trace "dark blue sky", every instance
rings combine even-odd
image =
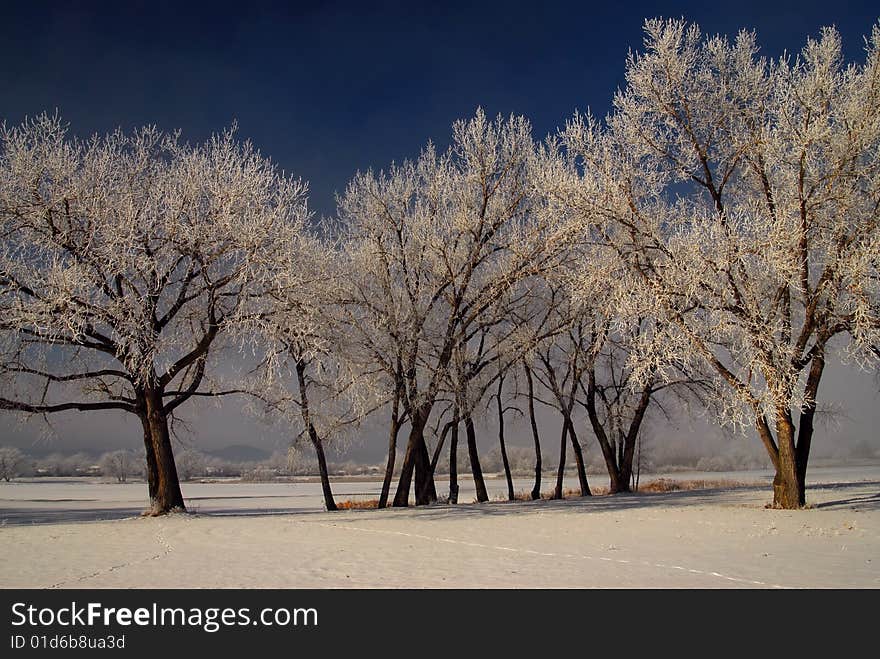
[[[539,137],[556,128],[577,108],[605,115],[614,89],[621,83],[627,50],[641,45],[643,18],[655,16],[683,16],[700,24],[706,32],[733,34],[742,27],[756,29],[766,55],[799,49],[807,35],[830,23],[840,28],[849,57],[862,57],[862,39],[880,13],[873,2],[763,2],[610,2],[596,8],[592,2],[427,2],[277,3],[259,2],[194,4],[153,2],[8,2],[0,22],[0,119],[17,124],[25,115],[57,109],[80,135],[155,122],[163,129],[181,129],[186,140],[201,140],[237,119],[242,138],[249,138],[286,170],[311,181],[313,209],[323,214],[334,212],[333,191],[342,190],[353,171],[413,156],[429,138],[442,145],[448,141],[450,123],[481,105],[490,113],[521,113],[529,116]]]
[[[311,3],[305,8],[260,2],[194,4],[122,1],[46,3],[8,0],[0,13],[0,120],[18,124],[25,116],[57,109],[79,136],[154,123],[167,130],[181,129],[186,140],[198,141],[238,120],[240,137],[248,138],[286,170],[311,181],[313,209],[325,215],[334,212],[334,191],[342,191],[354,171],[414,156],[429,138],[442,146],[448,142],[451,123],[481,105],[490,113],[523,113],[531,119],[538,137],[554,130],[577,108],[604,115],[622,78],[628,49],[641,47],[643,18],[683,16],[700,24],[706,32],[733,35],[742,27],[756,30],[765,55],[800,49],[807,35],[816,35],[822,25],[836,24],[841,31],[848,59],[863,58],[863,39],[880,15],[876,2],[613,2],[597,8],[590,2],[494,2]],[[7,414],[0,421],[0,445],[10,443],[32,451],[139,447],[139,426],[134,419],[108,413],[101,416],[74,414],[53,417],[62,444],[39,442],[44,426],[35,420],[20,426]],[[245,442],[271,451],[287,444],[285,432],[260,426],[230,403],[221,411],[205,408],[195,417],[193,443],[204,449]],[[830,401],[842,401],[850,416],[837,432],[844,439],[877,436],[878,411],[876,387],[870,376],[841,372],[822,385]],[[361,442],[355,457],[381,458],[382,443]]]

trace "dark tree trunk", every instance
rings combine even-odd
[[[389,449],[384,477],[378,505],[380,509],[386,507],[390,491],[390,487],[395,464],[397,436],[399,432],[399,425],[393,421],[389,433]]]
[[[414,426],[415,420],[411,426],[397,487],[392,507],[407,507],[409,504],[409,493],[412,481],[415,463],[414,461],[415,453],[414,454],[415,441],[414,436],[415,430]]]
[[[300,408],[303,421],[309,438],[315,450],[318,462],[325,506],[328,511],[336,511],[337,509],[332,493],[324,450],[322,441],[311,421],[308,397],[308,387],[305,379],[306,361],[299,359],[296,365],[296,370],[300,395]]]
[[[578,474],[581,496],[591,496],[592,494],[588,484],[582,450],[572,421],[570,417],[566,417],[566,422],[568,425],[569,435],[575,456],[577,472]]]
[[[799,478],[797,455],[794,438],[795,430],[790,411],[784,408],[775,410],[776,422],[776,438],[774,439],[767,417],[761,415],[756,418],[756,426],[759,436],[764,444],[775,470],[773,485],[773,508],[796,509],[805,506],[804,491],[804,482]]]
[[[630,439],[629,434],[623,439],[621,455],[619,466],[618,479],[619,486],[618,493],[627,493],[631,491],[631,483],[633,471],[633,463],[635,455],[636,438]]]
[[[621,482],[620,475],[620,471],[614,449],[611,445],[602,428],[601,436],[594,425],[594,433],[600,446],[608,475],[609,475],[609,493],[614,494],[627,491],[629,485]]]
[[[329,475],[323,444],[313,425],[310,424],[308,433],[315,450],[318,462],[323,495],[326,509],[329,511],[334,511],[338,510],[332,492]]]
[[[431,461],[431,472],[436,474],[436,469],[447,436],[453,425],[453,421],[449,421],[444,426],[434,451]]]
[[[498,384],[498,388],[496,397],[497,401],[497,406],[499,427],[498,431],[501,454],[507,485],[509,501],[514,501],[515,497],[510,466],[506,448],[504,432],[505,428],[504,421],[504,412],[502,394],[504,378],[500,377]]]
[[[430,461],[424,439],[424,429],[431,411],[429,406],[425,406],[412,412],[410,420],[410,431],[403,463],[397,489],[393,503],[393,507],[405,507],[409,505],[409,494],[415,475],[416,505],[420,505],[436,501],[436,492],[430,466]]]
[[[457,450],[459,427],[459,421],[457,411],[451,428],[449,462],[450,460],[449,473],[450,478],[449,489],[449,504],[458,504],[458,494],[459,492],[457,464]]]
[[[542,475],[542,455],[539,434],[535,416],[534,401],[534,390],[531,370],[527,364],[524,364],[524,369],[527,382],[528,392],[528,406],[529,416],[535,451],[535,481],[531,493],[531,499],[536,500],[540,498],[541,479]]]
[[[801,506],[805,505],[805,483],[812,438],[814,431],[814,419],[816,411],[818,389],[824,368],[824,350],[819,350],[813,358],[805,387],[804,395],[805,405],[801,412],[796,449],[796,458],[798,485],[799,491],[798,497]]]
[[[586,407],[589,419],[595,436],[600,447],[609,477],[609,489],[612,494],[624,491],[629,488],[629,484],[620,482],[620,470],[614,448],[611,443],[599,418],[595,402],[596,398],[595,375],[591,368],[588,374],[589,379],[586,394]]]
[[[787,409],[777,410],[777,425],[778,462],[773,483],[774,496],[773,506],[777,508],[794,509],[802,507],[804,503],[799,494],[804,489],[799,485],[793,424],[790,413]]]
[[[642,439],[640,435],[637,440],[637,451],[636,464],[635,471],[632,478],[634,485],[634,490],[638,491],[639,488],[641,465]]]
[[[556,483],[552,499],[563,499],[563,483],[566,459],[568,432],[568,425],[564,419],[562,427],[559,458]]]
[[[464,419],[471,469],[475,485],[477,498],[477,502],[487,502],[489,499],[478,454],[474,424],[471,415],[467,414]]]
[[[155,454],[152,444],[150,425],[146,412],[146,406],[145,401],[142,401],[143,413],[139,415],[143,428],[146,471],[149,499],[152,503],[156,498],[158,491],[158,472]]]
[[[399,409],[399,387],[395,394],[392,406],[391,427],[390,425],[389,436],[388,453],[384,478],[378,504],[378,508],[386,508],[395,464],[397,440],[400,428]]]
[[[653,385],[649,383],[642,392],[627,434],[624,439],[619,466],[619,481],[622,487],[621,492],[629,492],[636,446],[643,421],[650,402],[653,391]]]
[[[419,440],[416,445],[415,468],[416,505],[427,505],[436,502],[437,498],[433,470],[431,466],[431,460],[427,449],[427,445],[424,438],[424,425],[420,434]]]
[[[151,502],[150,515],[161,515],[176,510],[185,511],[185,505],[180,488],[179,480],[173,455],[167,416],[164,409],[162,391],[153,389],[144,391],[144,399],[147,421],[150,433],[150,444],[155,465],[155,490],[150,497]],[[147,451],[148,457],[151,451]]]
[[[756,428],[760,438],[771,460],[774,470],[779,470],[779,451],[770,429],[769,423],[766,416],[762,415],[756,418]]]
[[[635,442],[630,445],[625,438],[621,438],[621,448],[618,468],[614,478],[610,478],[610,493],[627,493],[631,492],[632,486],[633,463],[635,455]],[[606,467],[608,466],[606,460]]]
[[[586,407],[591,426],[602,451],[603,457],[609,477],[610,493],[621,493],[630,491],[636,445],[642,423],[653,393],[652,385],[649,383],[642,392],[626,435],[620,434],[616,453],[598,416],[595,402],[596,397],[595,373],[591,368],[588,374],[589,379],[586,394]]]

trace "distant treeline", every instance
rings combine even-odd
[[[0,452],[0,479],[7,480],[18,477],[76,477],[99,476],[120,482],[139,481],[145,477],[143,457],[132,451],[119,450],[98,454],[79,452],[73,454],[53,453],[43,456],[32,456],[10,447],[1,447]],[[313,455],[279,451],[264,460],[230,460],[190,449],[180,452],[178,470],[182,480],[210,478],[237,478],[250,482],[269,482],[283,478],[319,476],[321,471]],[[661,443],[647,445],[641,457],[640,471],[645,474],[690,470],[714,472],[772,468],[766,456],[745,442],[732,442],[721,452],[706,453],[705,448],[683,440],[667,440]],[[880,452],[864,440],[849,447],[838,447],[820,457],[836,462],[880,459]],[[328,468],[333,476],[381,476],[385,465],[345,461],[329,461]],[[521,478],[533,476],[535,456],[529,448],[514,446],[508,448],[508,458],[512,474]],[[486,474],[502,474],[504,467],[500,450],[496,448],[487,452],[483,461]],[[586,462],[588,473],[602,473],[605,466],[600,454],[592,451]],[[443,476],[449,473],[448,457],[438,461],[436,473]],[[466,454],[458,456],[458,468],[463,471],[468,467]],[[574,472],[573,464],[568,471]]]

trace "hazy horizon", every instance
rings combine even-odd
[[[55,436],[40,417],[32,417],[28,422],[7,412],[0,417],[0,446],[13,446],[34,457],[55,453],[70,454],[82,452],[94,455],[121,448],[139,451],[142,447],[142,431],[135,417],[121,413],[105,412],[83,413],[72,412],[50,416]],[[880,452],[880,435],[872,430],[880,426],[880,388],[875,375],[836,363],[830,363],[820,393],[822,407],[835,410],[834,419],[818,420],[812,451],[814,458],[845,456],[865,444]],[[297,432],[277,425],[268,425],[244,411],[242,401],[228,398],[219,409],[216,402],[196,401],[183,417],[192,433],[181,432],[181,441],[175,442],[176,450],[189,447],[208,454],[231,446],[247,446],[262,450],[268,455],[287,448],[290,434]],[[742,452],[747,455],[764,455],[764,450],[754,432],[723,431],[709,415],[690,418],[681,413],[676,424],[656,419],[645,426],[649,441],[656,446],[673,441],[701,455],[711,456],[720,452]],[[346,442],[347,449],[339,453],[331,445],[328,458],[335,462],[351,461],[362,464],[383,463],[387,454],[386,417],[378,413],[368,420],[359,434]],[[558,459],[558,438],[561,427],[557,414],[539,406],[537,412],[544,458],[551,461]],[[532,447],[531,431],[527,421],[511,417],[506,420],[506,439],[510,446]],[[497,446],[497,427],[490,416],[477,419],[477,438],[482,451],[490,451]],[[599,451],[598,445],[583,414],[577,414],[578,434],[588,456]],[[405,443],[406,426],[399,439],[400,447]]]

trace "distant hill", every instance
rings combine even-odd
[[[238,444],[226,446],[224,448],[206,451],[207,454],[221,459],[233,462],[255,462],[262,461],[270,457],[271,453],[265,450],[251,446]]]

